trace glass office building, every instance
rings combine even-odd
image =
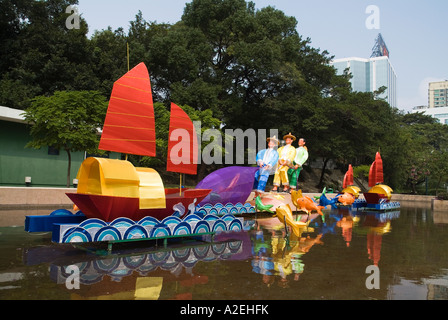
[[[381,56],[368,59],[360,58],[352,58],[336,59],[331,63],[337,70],[337,75],[342,75],[347,68],[352,75],[351,83],[353,91],[366,92],[373,92],[384,86],[387,88],[384,94],[378,97],[386,100],[392,107],[397,107],[397,77],[394,69],[387,56]]]

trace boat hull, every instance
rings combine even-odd
[[[97,218],[107,222],[111,222],[118,218],[128,218],[134,221],[138,221],[148,216],[154,217],[160,221],[167,217],[172,215],[175,211],[174,206],[181,203],[185,209],[181,214],[180,219],[188,213],[188,206],[192,204],[196,200],[195,205],[199,204],[211,191],[207,189],[183,189],[181,195],[179,195],[179,189],[165,189],[166,201],[166,209],[139,209],[139,198],[134,198],[75,193],[67,193],[67,195],[73,202],[84,214],[88,218]]]

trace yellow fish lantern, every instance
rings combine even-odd
[[[284,205],[277,208],[276,211],[277,216],[280,221],[280,222],[285,223],[291,227],[294,234],[298,237],[300,237],[305,226],[306,228],[307,224],[308,223],[298,222],[294,221],[293,214],[292,216],[292,211],[289,205]]]
[[[298,200],[298,199],[303,198],[302,190],[291,190],[291,199],[293,203],[296,207],[297,208],[299,207]]]

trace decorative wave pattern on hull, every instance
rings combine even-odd
[[[56,229],[53,233],[53,242],[60,243],[78,243],[99,242],[122,241],[126,240],[166,238],[208,234],[215,234],[223,232],[238,232],[243,230],[243,219],[237,218],[231,214],[227,214],[221,217],[212,214],[208,214],[203,217],[196,214],[191,214],[182,220],[178,217],[172,216],[166,218],[161,221],[152,217],[146,217],[137,222],[127,218],[119,218],[109,223],[99,219],[88,219],[78,225],[69,224],[65,225],[63,224],[55,225]]]
[[[230,203],[224,204],[218,203],[213,205],[211,204],[206,204],[202,206],[197,206],[195,213],[201,215],[214,215],[223,216],[229,214],[237,215],[241,214],[254,213],[256,212],[255,207],[248,203],[244,204],[240,203],[234,204]]]

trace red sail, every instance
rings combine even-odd
[[[373,187],[376,185],[384,182],[383,169],[383,164],[382,159],[379,152],[376,154],[376,158],[372,165],[370,169],[369,176],[369,187]]]
[[[196,131],[192,122],[188,115],[178,106],[172,102],[171,107],[171,112],[168,147],[167,166],[167,171],[172,172],[183,173],[193,175],[197,175],[197,162],[198,152]]]
[[[117,80],[114,84],[104,125],[101,140],[98,149],[123,153],[154,157],[156,154],[156,140],[154,110],[149,73],[144,63],[141,63]]]
[[[352,186],[354,183],[353,168],[351,164],[350,163],[348,170],[345,175],[344,178],[343,185],[343,189],[347,188],[348,186]]]

